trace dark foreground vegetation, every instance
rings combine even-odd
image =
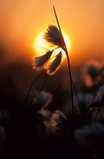
[[[48,76],[45,72],[42,74],[32,69],[30,65],[22,61],[14,65],[6,66],[1,67],[0,74],[1,79],[0,80],[0,159],[22,159],[26,158],[31,159],[37,158],[36,159],[46,158],[48,159],[59,158],[68,158],[91,159],[93,158],[98,159],[103,159],[104,155],[104,113],[103,109],[104,99],[103,72],[103,66],[100,67],[98,72],[98,67],[94,65],[94,63],[89,64],[86,68],[87,71],[84,75],[82,80],[80,77],[81,83],[79,84],[78,80],[74,81],[77,90],[78,102],[74,91],[74,118],[72,115],[70,97],[70,92],[67,88],[65,84],[68,83],[66,77],[66,81],[62,81],[61,74],[68,74],[60,68],[56,75],[52,76]],[[85,74],[90,76],[92,83],[89,87],[84,80]],[[30,91],[28,91],[32,82],[37,78]]]

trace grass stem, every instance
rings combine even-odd
[[[98,107],[98,109],[95,117],[94,122],[96,122],[97,117],[99,113],[101,107]]]
[[[65,47],[64,49],[67,57],[68,67],[69,73],[70,83],[71,93],[71,97],[72,111],[72,123],[74,129],[74,110],[73,97],[73,87],[71,73],[70,63],[69,59],[68,52],[64,38],[63,38],[63,42]],[[62,34],[61,28],[59,23],[55,9],[54,5],[53,4],[53,8],[55,15],[58,26],[61,33]],[[63,35],[61,36],[63,37]]]
[[[25,101],[24,107],[25,107],[27,102],[28,96],[30,92],[30,91],[34,84],[40,76],[44,73],[45,73],[45,70],[39,74],[35,79],[30,86],[26,96]]]

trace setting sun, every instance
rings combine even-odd
[[[52,48],[54,47],[51,47],[47,44],[43,38],[44,31],[43,31],[39,34],[38,35],[34,43],[34,49],[37,55],[41,55],[44,54],[44,53],[46,49],[46,48],[50,50],[54,49]],[[70,50],[70,46],[71,47],[70,41],[67,35],[63,32],[64,39],[69,53]],[[65,57],[65,52],[63,49],[62,52],[63,57]],[[55,51],[55,54],[57,54],[57,51]],[[59,50],[58,48],[57,50]]]

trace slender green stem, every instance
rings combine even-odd
[[[72,81],[73,87],[76,97],[78,104],[81,115],[82,113],[82,109],[78,98],[75,86],[73,80]]]
[[[12,94],[13,98],[16,99],[17,94],[16,89],[13,78],[12,71],[11,69],[10,71],[10,83]]]
[[[27,102],[28,96],[29,94],[31,89],[36,81],[45,71],[45,70],[39,74],[32,83],[28,91],[25,99],[25,103],[24,105],[25,107]]]
[[[54,6],[53,4],[53,8],[55,15],[56,19],[60,32],[61,30],[60,26],[57,16],[56,11]]]
[[[41,92],[42,91],[46,83],[49,76],[48,73],[46,77],[46,78],[41,88]]]
[[[66,53],[68,65],[69,74],[70,82],[71,96],[72,109],[72,113],[73,123],[74,125],[74,105],[73,102],[74,104],[73,99],[73,89],[72,84],[73,86],[72,82],[71,71],[69,58],[68,53],[67,51]]]
[[[98,107],[98,108],[94,121],[95,123],[99,112],[101,108],[102,107]]]
[[[69,58],[67,49],[65,41],[63,37],[61,29],[57,16],[54,5],[53,4],[53,8],[55,15],[58,26],[62,36],[64,45],[64,49],[67,57],[68,66],[69,74],[70,82],[71,92],[71,96],[72,110],[72,114],[73,128],[74,126],[74,111],[73,98],[73,91],[72,82],[71,71]]]

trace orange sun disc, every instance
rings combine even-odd
[[[50,47],[49,46],[45,41],[43,38],[44,31],[42,31],[37,37],[34,43],[34,49],[36,53],[37,56],[39,56],[45,53],[47,48],[47,50],[51,50],[54,48]],[[71,47],[70,41],[67,35],[63,32],[63,34],[62,32],[65,41],[68,52],[70,51],[70,47]],[[62,50],[62,54],[65,59],[65,57],[66,55],[64,50]],[[58,50],[57,48],[56,54],[57,54]]]

